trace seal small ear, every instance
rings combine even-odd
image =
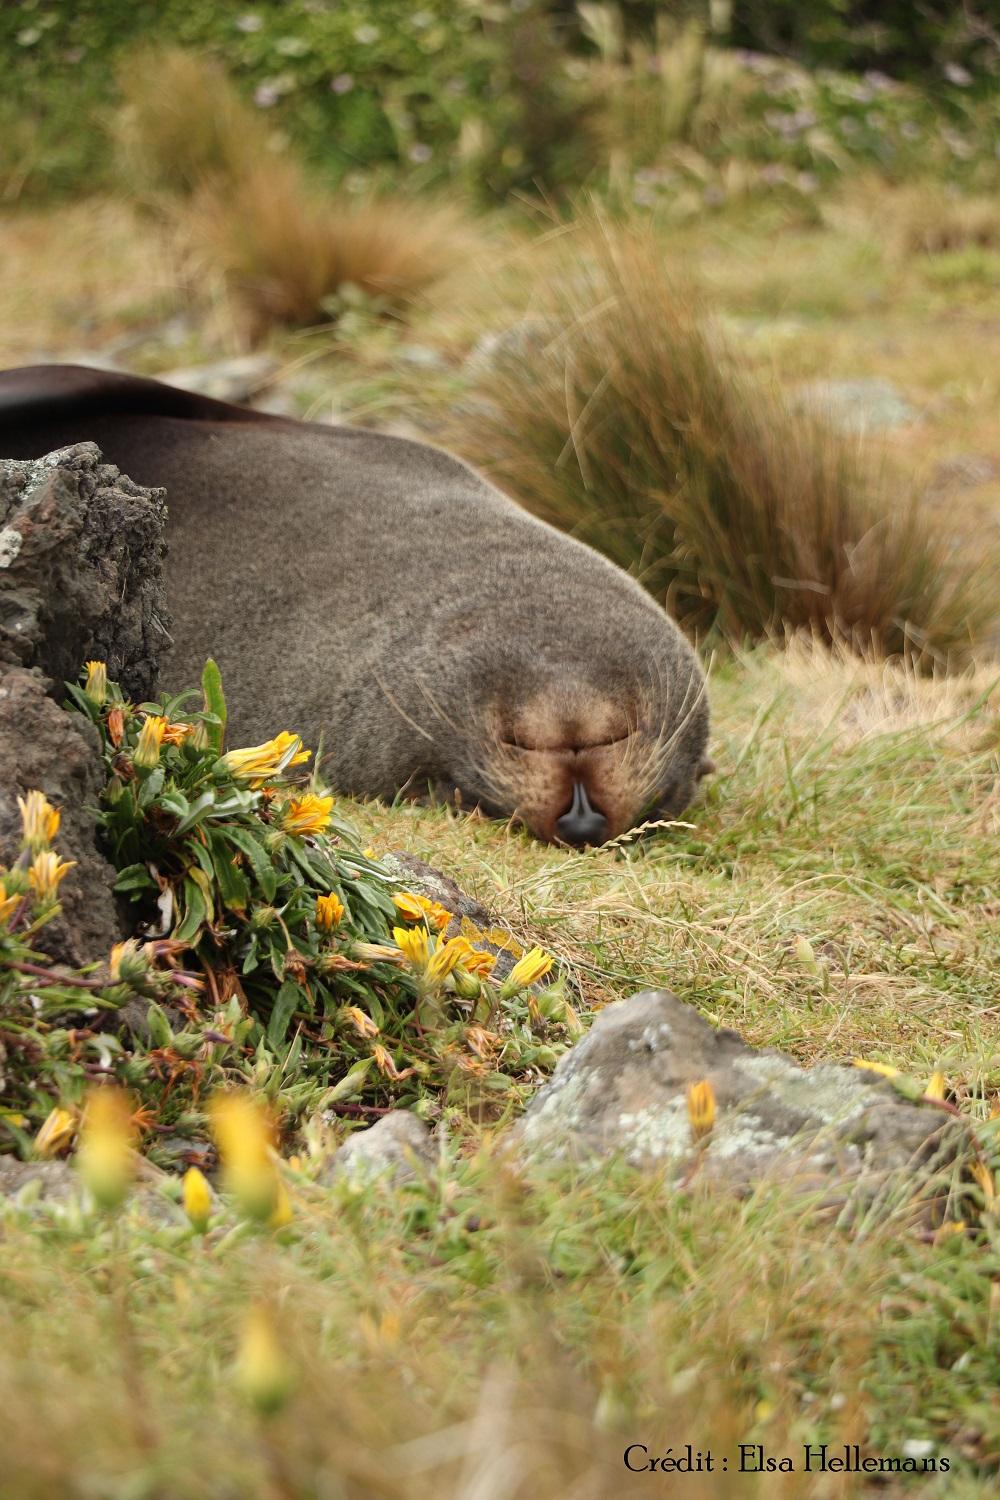
[[[717,766],[714,760],[705,755],[699,763],[697,774],[699,780],[706,775],[714,774],[717,770]]]

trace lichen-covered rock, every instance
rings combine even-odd
[[[104,780],[96,732],[79,716],[69,716],[61,707],[64,681],[75,678],[87,658],[102,659],[129,695],[142,699],[153,692],[160,652],[170,643],[161,576],[165,506],[162,492],[143,489],[102,461],[97,446],[85,442],[34,462],[0,461],[0,864],[11,864],[19,853],[20,825],[17,798],[32,789],[42,790],[63,815],[57,844],[61,855],[77,864],[61,888],[62,916],[45,930],[45,950],[53,960],[77,966],[101,957],[122,931],[113,891],[114,872],[98,851],[94,812]]]
[[[874,1073],[832,1065],[804,1069],[779,1053],[752,1049],[732,1030],[716,1029],[666,990],[646,991],[603,1010],[590,1032],[560,1062],[551,1080],[539,1091],[516,1130],[515,1139],[528,1154],[581,1160],[620,1155],[639,1168],[664,1168],[666,1179],[678,1186],[696,1177],[742,1189],[767,1178],[794,1183],[837,1201],[861,1186],[869,1197],[895,1180],[928,1190],[929,1181],[950,1170],[964,1142],[961,1128],[934,1106],[909,1103]],[[705,1078],[713,1085],[717,1112],[713,1130],[700,1145],[693,1140],[687,1106],[687,1085]]]
[[[395,1184],[430,1174],[436,1158],[436,1149],[428,1127],[416,1114],[403,1108],[386,1114],[373,1125],[352,1135],[337,1151],[325,1168],[320,1180],[326,1184],[342,1181],[365,1183],[380,1177]]]

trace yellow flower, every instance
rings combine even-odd
[[[422,973],[426,971],[429,958],[429,936],[425,927],[418,927],[408,929],[393,927],[392,936],[399,949],[413,968]]]
[[[687,1091],[687,1110],[692,1133],[695,1140],[699,1140],[710,1134],[715,1123],[716,1105],[714,1089],[710,1081],[700,1080],[689,1084]]]
[[[943,1222],[934,1233],[934,1241],[935,1245],[951,1237],[964,1234],[966,1229],[966,1222],[960,1219]]]
[[[284,1406],[292,1392],[295,1382],[294,1374],[281,1346],[270,1310],[260,1303],[249,1308],[244,1320],[234,1370],[236,1386],[248,1401],[263,1417],[273,1415]]]
[[[159,762],[162,743],[168,727],[168,722],[165,717],[157,715],[149,715],[145,720],[140,731],[133,759],[136,766],[148,769],[154,768]]]
[[[291,1222],[294,1216],[291,1199],[284,1181],[279,1176],[274,1208],[268,1219],[268,1227],[272,1229],[282,1228]]]
[[[111,1086],[104,1086],[91,1091],[83,1116],[77,1160],[83,1181],[98,1204],[107,1209],[115,1208],[125,1197],[134,1169],[134,1132],[128,1098],[121,1090]]]
[[[60,812],[51,805],[42,791],[33,790],[28,792],[25,798],[17,797],[22,823],[23,845],[29,852],[36,853],[48,848],[57,835],[60,824]]]
[[[16,891],[12,894],[8,894],[4,880],[0,877],[0,923],[5,923],[19,905],[23,897]]]
[[[76,861],[61,861],[55,851],[47,850],[36,854],[28,873],[29,883],[39,902],[56,898],[59,885],[69,870],[74,867]]]
[[[412,921],[426,921],[442,932],[449,924],[453,915],[446,907],[423,896],[407,892],[401,892],[393,895],[392,899],[397,908],[403,916]]]
[[[259,745],[231,751],[222,757],[220,762],[236,779],[249,780],[253,786],[259,786],[265,781],[278,775],[290,766],[303,763],[309,759],[311,751],[303,750],[300,736],[283,730],[276,737]]]
[[[460,946],[461,952],[460,961],[462,968],[474,974],[484,976],[490,973],[496,964],[497,956],[489,952],[475,949],[467,937],[460,935],[449,941]]]
[[[64,1108],[55,1107],[50,1112],[35,1136],[34,1149],[39,1156],[47,1158],[56,1156],[69,1147],[76,1132],[77,1124],[75,1117]]]
[[[924,1098],[935,1101],[944,1101],[946,1094],[946,1082],[945,1075],[939,1071],[934,1071],[930,1078],[924,1092]]]
[[[315,920],[317,927],[324,931],[328,931],[340,923],[345,913],[345,906],[335,892],[324,895],[316,896],[315,909]]]
[[[193,1166],[185,1172],[182,1183],[182,1199],[185,1212],[197,1232],[205,1234],[212,1209],[212,1193],[206,1178],[197,1167]]]
[[[272,1125],[266,1113],[257,1102],[246,1094],[233,1092],[214,1096],[209,1106],[211,1125],[222,1163],[225,1187],[233,1194],[242,1212],[255,1219],[266,1220],[274,1210],[278,1194],[278,1179],[274,1158]]]
[[[521,990],[529,987],[545,976],[553,967],[554,959],[537,947],[533,947],[517,961],[501,988],[501,998],[508,999]]]
[[[320,834],[329,826],[333,796],[321,796],[311,793],[307,793],[300,797],[292,798],[284,804],[281,810],[280,825],[285,832],[300,835]]]
[[[969,1169],[975,1181],[982,1191],[984,1200],[984,1205],[987,1209],[991,1209],[996,1199],[996,1188],[993,1175],[988,1166],[983,1161],[976,1161]]]
[[[426,972],[429,979],[436,982],[442,981],[452,972],[463,957],[462,948],[452,941],[443,944],[439,944],[428,960]]]
[[[853,1065],[857,1068],[875,1073],[886,1078],[898,1077],[899,1069],[892,1065],[864,1060],[859,1058],[853,1058]]]
[[[179,745],[195,733],[195,725],[181,721],[168,722],[163,734],[164,743]]]
[[[85,663],[87,674],[84,690],[86,696],[98,707],[102,707],[107,699],[107,665],[102,661],[93,660]]]

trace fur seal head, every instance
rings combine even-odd
[[[674,623],[629,576],[596,552],[526,513],[463,463],[426,445],[366,431],[270,417],[129,376],[62,365],[0,372],[0,454],[26,459],[86,439],[139,484],[166,486],[170,514],[166,582],[177,638],[165,685],[178,689],[198,680],[206,655],[218,658],[227,687],[232,742],[265,738],[284,725],[324,745],[324,771],[337,790],[363,796],[432,795],[498,816],[518,818],[541,838],[577,846],[603,843],[645,820],[675,816],[690,802],[707,762],[708,707],[698,659]]]

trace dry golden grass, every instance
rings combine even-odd
[[[177,196],[194,194],[208,181],[238,179],[272,150],[269,132],[262,118],[244,103],[220,64],[204,55],[179,48],[146,44],[128,54],[118,66],[118,81],[123,104],[111,126],[123,181],[140,199],[157,207]]]
[[[975,247],[1000,250],[1000,197],[970,196],[949,189],[944,182],[930,181],[886,191],[884,184],[876,197],[873,193],[872,210],[883,234],[888,229],[897,253],[904,256],[933,255]]]
[[[191,203],[189,222],[195,241],[210,265],[222,273],[245,310],[255,335],[272,325],[306,326],[330,320],[336,313],[335,297],[351,288],[398,312],[462,263],[474,237],[459,211],[447,205],[386,198],[351,199],[348,195],[322,194],[311,188],[294,162],[273,156],[263,158],[236,180],[204,186]]]
[[[784,402],[774,386],[757,378],[708,322],[693,296],[678,286],[666,268],[664,247],[651,232],[598,225],[565,237],[562,260],[539,299],[541,331],[514,344],[485,372],[479,388],[487,403],[467,409],[445,435],[535,512],[592,544],[635,573],[695,628],[719,627],[730,639],[800,628],[884,652],[917,651],[942,659],[967,645],[988,605],[984,591],[950,564],[948,541],[917,504],[916,495],[886,494],[875,464],[856,442]]]
[[[307,326],[336,318],[338,296],[350,287],[397,313],[463,262],[469,252],[473,232],[457,208],[398,198],[358,198],[320,191],[268,131],[260,115],[244,102],[218,63],[184,49],[147,47],[129,57],[119,70],[125,102],[114,128],[124,175],[135,193],[188,235],[209,273],[222,276],[243,312],[252,339],[276,325]]]

